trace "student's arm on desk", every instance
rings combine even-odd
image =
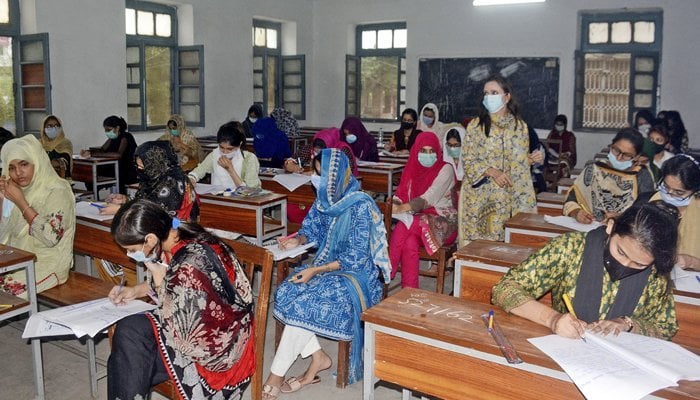
[[[203,178],[207,173],[213,173],[213,162],[214,153],[210,152],[204,159],[204,160],[197,165],[193,170],[188,173],[188,176],[194,180],[193,184],[197,182]]]
[[[257,188],[261,187],[261,182],[259,176],[260,166],[259,161],[254,154],[249,152],[244,152],[244,159],[241,177],[245,185],[252,188]]]
[[[574,218],[578,223],[589,224],[596,220],[590,211],[590,207],[587,203],[586,199],[579,197],[573,185],[568,192],[563,208],[563,215],[565,215]],[[583,181],[581,177],[576,179],[576,183],[579,183],[579,179]]]

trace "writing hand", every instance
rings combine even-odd
[[[560,314],[556,316],[550,327],[554,333],[560,336],[575,339],[583,338],[585,334],[586,323],[574,317],[569,312],[564,314]]]
[[[625,321],[620,318],[618,318],[611,320],[600,320],[592,323],[587,326],[594,333],[598,333],[606,336],[611,333],[615,336],[628,329],[628,325]]]
[[[577,222],[584,224],[589,224],[595,221],[595,217],[582,209],[579,209],[574,211],[575,215],[574,216]]]
[[[279,248],[285,250],[291,249],[297,247],[301,244],[300,240],[297,236],[292,238],[288,238],[284,239],[284,238],[279,239]]]
[[[132,300],[136,298],[136,291],[134,287],[118,286],[114,286],[110,291],[108,296],[111,302],[116,305],[125,304]]]

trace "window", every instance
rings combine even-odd
[[[372,121],[397,120],[401,111],[405,105],[406,71],[405,50],[407,46],[407,32],[405,23],[385,23],[385,24],[358,25],[356,32],[356,56],[346,56],[346,116],[358,116],[363,119]]]
[[[252,29],[253,59],[253,87],[254,93],[253,102],[262,106],[264,116],[268,114],[276,107],[282,107],[288,110],[298,119],[305,119],[305,55],[282,56],[281,36],[282,28],[282,23],[259,20],[254,20]]]
[[[582,13],[580,18],[581,26],[580,51],[576,53],[576,75],[574,109],[574,128],[610,130],[619,129],[626,126],[636,112],[642,109],[651,109],[653,113],[656,108],[659,67],[661,55],[661,38],[663,14],[659,11],[599,13]]]

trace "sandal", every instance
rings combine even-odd
[[[291,377],[284,382],[289,386],[290,389],[285,389],[282,387],[279,388],[279,391],[283,393],[293,393],[298,391],[304,387],[308,385],[315,384],[319,383],[321,381],[318,376],[314,376],[314,379],[310,382],[306,384],[302,384],[296,377]]]
[[[281,392],[279,387],[277,387],[270,385],[265,384],[263,387],[262,396],[263,400],[275,400],[279,397],[280,393]]]

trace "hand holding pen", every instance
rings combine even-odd
[[[585,331],[586,323],[578,319],[575,312],[570,297],[565,292],[562,297],[569,313],[555,317],[552,328],[553,332],[559,335],[572,338],[579,338],[586,342],[585,335]]]
[[[291,249],[297,247],[302,243],[298,237],[298,231],[287,236],[281,237],[277,239],[279,247],[284,250]]]

